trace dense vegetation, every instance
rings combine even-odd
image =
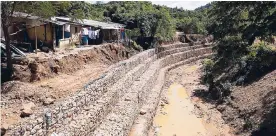
[[[206,7],[192,11],[175,8],[171,8],[163,6],[154,5],[150,2],[142,1],[121,1],[119,2],[111,2],[104,4],[95,4],[91,5],[90,16],[88,16],[92,19],[103,21],[110,21],[119,23],[126,24],[128,29],[134,29],[136,28],[140,30],[136,32],[136,36],[151,37],[155,37],[159,40],[167,41],[172,40],[174,34],[176,30],[180,31],[184,31],[185,33],[189,33],[206,34],[206,27],[207,19],[206,17],[207,13],[207,9]]]
[[[276,69],[276,54],[275,43],[274,39],[276,34],[276,2],[213,2],[211,8],[208,12],[209,20],[210,24],[208,24],[207,29],[210,34],[212,34],[217,42],[217,46],[215,47],[216,55],[212,60],[205,60],[205,74],[202,78],[204,83],[209,86],[209,93],[213,99],[222,101],[231,93],[230,89],[232,85],[239,85],[246,84],[251,82],[272,70]],[[273,41],[274,45],[272,45]]]

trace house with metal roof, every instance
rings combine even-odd
[[[20,12],[14,12],[13,17],[13,25],[9,28],[9,32],[11,40],[16,42],[30,46],[34,49],[38,48],[42,45],[53,49],[57,47],[62,48],[66,48],[77,43],[81,42],[80,34],[82,29],[92,28],[94,30],[99,30],[101,38],[97,39],[98,43],[117,41],[119,40],[119,29],[123,28],[126,26],[121,24],[108,22],[103,22],[92,20],[85,19],[81,20],[73,20],[67,17],[52,17],[48,19],[44,19],[37,16],[32,16],[32,15]]]
[[[99,30],[99,39],[96,40],[96,44],[99,44],[105,42],[109,42],[120,41],[121,36],[120,35],[120,29],[124,28],[125,26],[126,25],[110,22],[103,22],[92,20],[85,19],[79,20],[74,20],[70,18],[66,17],[54,17],[53,16],[52,21],[63,21],[68,22],[71,24],[77,24],[82,26],[82,28],[90,28],[93,30]]]

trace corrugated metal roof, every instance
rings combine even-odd
[[[53,20],[49,20],[46,22],[50,22],[55,24],[60,25],[68,24],[70,22],[59,21]]]
[[[96,27],[99,27],[103,29],[116,29],[121,28],[126,26],[122,24],[114,23],[102,22],[98,21],[85,19],[81,20],[71,20],[70,18],[66,17],[54,17],[54,19],[59,20],[63,20],[75,22],[80,24],[85,25]]]

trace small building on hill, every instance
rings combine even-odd
[[[32,51],[37,48],[41,49],[41,46],[47,47],[51,49],[58,48],[67,48],[78,43],[81,43],[81,33],[82,29],[86,29],[90,28],[94,31],[98,30],[97,31],[98,35],[94,40],[92,44],[100,44],[104,42],[110,42],[119,41],[122,37],[120,33],[120,29],[124,28],[125,26],[121,24],[113,23],[108,23],[97,21],[85,19],[81,20],[73,20],[67,17],[51,17],[51,19],[44,19],[37,16],[33,16],[28,14],[19,12],[14,12],[12,20],[12,25],[8,29],[9,35],[12,43],[17,45],[23,48],[25,47],[26,51]],[[4,37],[2,29],[1,27],[1,38]]]
[[[95,39],[91,38],[88,38],[92,40],[91,44],[100,44],[104,42],[116,42],[120,41],[123,37],[120,30],[124,28],[126,26],[121,24],[115,23],[109,23],[92,20],[85,19],[81,20],[72,20],[71,18],[65,17],[54,17],[55,19],[53,20],[58,21],[67,22],[73,24],[71,23],[77,24],[79,25],[81,29],[91,29],[91,31],[96,32],[97,32],[96,37]],[[69,34],[68,31],[65,33],[68,33],[66,37],[61,41],[63,41],[66,43],[62,43],[61,46],[68,44],[70,40],[70,37],[73,37],[73,39],[77,39],[77,37],[76,32],[80,32],[78,33],[79,35],[81,31],[75,27],[77,26],[75,25],[70,25],[72,26],[68,26],[71,28]],[[79,38],[79,42],[81,39],[82,38]],[[69,30],[69,29],[70,28],[66,29]]]

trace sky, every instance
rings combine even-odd
[[[180,8],[181,6],[183,9],[192,10],[196,9],[198,7],[203,6],[212,1],[152,1],[153,4],[160,5],[164,5],[172,8],[176,7]]]
[[[177,6],[179,8],[181,8],[182,6],[183,9],[192,10],[196,9],[198,7],[203,6],[212,1],[152,1],[153,4],[160,5],[165,5],[165,6],[173,8]],[[94,1],[90,3],[94,3],[97,1]],[[106,2],[110,2],[108,1],[102,1],[106,3]]]

